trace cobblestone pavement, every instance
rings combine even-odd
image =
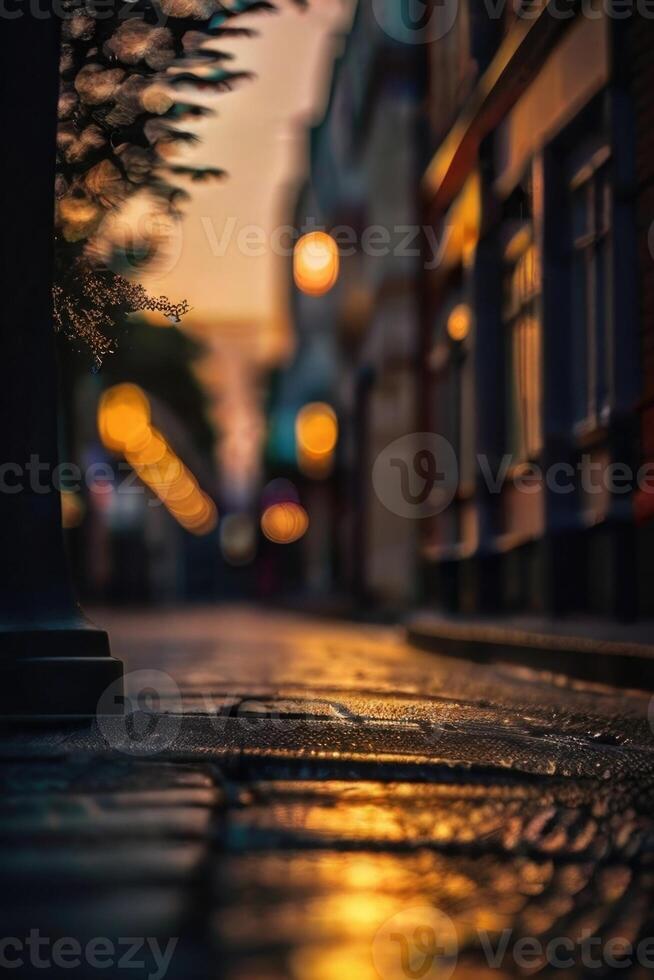
[[[651,976],[654,963],[654,914],[650,905],[654,878],[654,742],[647,695],[589,686],[512,667],[483,667],[409,649],[394,629],[332,623],[247,608],[137,614],[95,614],[112,632],[115,654],[125,659],[133,716],[91,721],[3,728],[0,740],[0,874],[3,878],[0,965],[21,976],[201,978],[205,980],[384,980],[545,976]]]

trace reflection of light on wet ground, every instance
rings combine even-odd
[[[220,980],[407,980],[408,973],[394,973],[397,956],[378,954],[385,974],[376,973],[373,951],[379,931],[408,909],[439,910],[455,925],[459,954],[453,980],[507,980],[518,975],[511,959],[498,969],[488,967],[479,933],[487,934],[494,950],[507,928],[517,937],[577,936],[586,925],[606,935],[650,935],[652,745],[645,697],[606,692],[600,699],[580,689],[562,688],[500,668],[466,664],[410,650],[395,632],[246,610],[227,610],[141,617],[114,620],[114,647],[137,668],[152,658],[177,678],[186,704],[193,704],[179,752],[199,760],[221,784],[221,801],[213,809],[218,851],[207,848],[201,908]],[[205,718],[213,701],[233,706],[235,715],[217,725]],[[576,969],[540,972],[538,976],[569,980],[589,974]],[[563,774],[575,762],[584,778]],[[446,979],[432,972],[419,980]]]
[[[290,968],[293,980],[344,980],[344,978],[356,978],[356,980],[379,980],[379,975],[375,969],[368,951],[358,946],[346,946],[336,949],[317,945],[298,949],[291,957]]]
[[[470,947],[476,930],[483,930],[496,937],[512,921],[499,911],[505,899],[520,893],[522,873],[519,862],[510,874],[497,862],[481,861],[477,870],[473,861],[421,851],[413,854],[363,853],[270,853],[226,858],[220,865],[221,906],[214,919],[214,939],[235,967],[234,977],[250,977],[246,964],[250,960],[270,963],[276,961],[286,964],[275,977],[308,980],[380,980],[373,964],[372,949],[380,929],[405,909],[440,910],[453,921],[463,952]],[[407,974],[391,966],[383,980],[406,980]],[[474,977],[463,962],[454,977]],[[437,970],[427,974],[428,980],[440,976]],[[501,979],[505,974],[496,970],[494,976]],[[528,863],[523,863],[529,877]]]

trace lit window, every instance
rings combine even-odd
[[[541,370],[541,328],[539,307],[541,288],[540,255],[530,235],[526,235],[523,228],[520,234],[520,248],[517,255],[512,249],[511,260],[506,266],[505,285],[504,321],[506,333],[507,387],[507,447],[514,457],[515,462],[537,457],[542,447],[542,426],[541,413],[542,393]]]

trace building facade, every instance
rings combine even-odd
[[[314,550],[325,554],[325,538],[332,542],[331,588],[368,607],[405,608],[415,597],[418,549],[417,527],[387,510],[376,495],[369,476],[376,457],[394,439],[416,430],[418,411],[417,371],[420,330],[421,251],[414,231],[420,219],[420,182],[428,159],[424,107],[426,76],[426,47],[415,48],[386,32],[373,3],[359,3],[353,26],[335,71],[325,120],[311,133],[309,177],[298,198],[295,223],[299,235],[321,228],[337,242],[340,255],[340,272],[336,286],[323,296],[306,295],[294,284],[290,285],[298,351],[283,377],[271,418],[278,443],[290,443],[280,435],[280,421],[291,435],[293,418],[304,402],[319,399],[330,403],[339,415],[340,433],[336,464],[322,491],[322,506],[314,505],[305,545],[309,567]],[[303,485],[303,499],[317,502],[317,488]]]
[[[423,314],[422,400],[425,427],[444,434],[459,456],[459,486],[453,505],[427,522],[422,539],[423,582],[429,602],[462,612],[606,613],[624,618],[647,613],[650,601],[642,588],[648,562],[646,511],[652,497],[644,469],[650,409],[643,397],[643,352],[647,350],[651,261],[644,241],[648,147],[641,145],[645,131],[645,95],[643,31],[652,29],[638,16],[613,18],[610,5],[599,3],[567,7],[543,2],[508,11],[500,20],[460,11],[457,30],[431,46],[430,100],[435,152],[423,182],[425,218],[451,240],[439,267],[427,276]],[[456,330],[463,309],[467,311],[466,330]],[[456,72],[461,84],[453,86],[450,72]]]
[[[313,218],[340,241],[341,275],[335,289],[320,299],[294,296],[299,335],[332,344],[331,397],[344,422],[333,532],[342,557],[336,577],[364,599],[401,606],[420,604],[463,613],[601,614],[627,619],[654,613],[654,312],[654,146],[652,105],[654,22],[633,6],[604,0],[437,4],[435,0],[417,25],[402,22],[402,5],[361,0],[348,46],[336,70],[326,119],[313,135],[310,174],[298,217]],[[396,438],[411,433],[437,433],[451,445],[458,463],[454,491],[424,519],[411,521],[390,511],[374,491],[371,472],[377,455]],[[398,229],[414,229],[422,254],[408,258],[396,247]],[[394,246],[384,252],[371,237],[381,227]],[[345,227],[354,240],[338,239]]]

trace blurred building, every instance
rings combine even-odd
[[[420,180],[428,158],[423,104],[426,78],[426,49],[405,44],[385,31],[370,3],[360,3],[342,58],[337,64],[325,119],[311,135],[310,176],[299,197],[295,220],[299,234],[322,228],[334,238],[340,252],[340,273],[334,287],[322,295],[308,295],[294,285],[292,302],[298,342],[297,356],[285,374],[272,415],[277,424],[284,415],[291,448],[293,418],[304,402],[319,398],[334,406],[340,421],[340,440],[333,473],[323,484],[329,490],[320,506],[310,507],[311,528],[307,536],[307,547],[316,533],[331,543],[331,575],[322,582],[352,598],[392,608],[405,606],[414,594],[417,571],[416,529],[382,507],[368,477],[376,456],[390,441],[415,429],[418,407],[416,381],[419,338],[420,246],[415,230],[420,214]],[[315,506],[315,489],[307,491]]]
[[[401,5],[361,0],[347,48],[336,70],[328,112],[312,138],[310,176],[298,204],[297,223],[325,228],[340,245],[339,282],[322,297],[293,293],[299,352],[284,381],[289,420],[303,400],[319,396],[333,403],[343,423],[328,531],[337,543],[336,583],[362,598],[397,607],[416,601],[456,611],[591,612],[625,617],[652,612],[654,478],[641,467],[654,459],[654,295],[652,283],[652,150],[651,135],[653,22],[635,12],[615,17],[612,3],[433,4],[420,25],[403,23]],[[411,521],[386,509],[374,493],[370,471],[379,452],[397,437],[410,432],[438,432],[454,447],[458,461],[458,480],[452,504],[425,520]],[[400,229],[414,229],[419,257],[397,236]]]
[[[425,341],[423,400],[427,426],[446,435],[458,451],[461,478],[455,504],[432,520],[423,540],[425,580],[433,600],[463,611],[493,609],[547,612],[591,611],[631,617],[638,609],[639,562],[646,563],[648,530],[636,526],[634,499],[642,409],[639,290],[650,278],[651,257],[643,253],[639,284],[637,242],[638,183],[636,141],[638,102],[635,96],[644,62],[633,47],[645,25],[638,17],[609,18],[606,4],[586,4],[580,12],[545,3],[490,21],[474,4],[462,4],[455,29],[430,47],[430,104],[435,153],[423,181],[426,220],[451,234],[445,260],[427,279],[423,326]],[[471,313],[466,331],[453,330],[452,311],[462,306]]]

